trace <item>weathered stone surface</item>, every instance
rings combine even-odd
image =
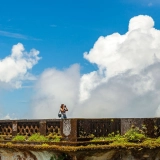
[[[58,155],[53,152],[49,151],[32,151],[26,150],[10,149],[0,149],[0,160],[50,160],[50,159],[52,156],[56,158],[58,158]]]
[[[120,150],[116,149],[112,149],[114,150],[109,150],[104,152],[103,150],[103,152],[99,150],[99,151],[91,153],[80,153],[82,154],[77,156],[77,160],[160,160],[160,149],[148,149],[136,150],[134,149],[130,150],[122,149]]]
[[[137,127],[144,132],[147,136],[152,138],[156,138],[160,136],[160,118],[112,118],[90,119],[78,119],[74,118],[76,119],[63,119],[65,120],[57,119],[39,119],[33,120],[29,119],[25,120],[0,120],[0,135],[5,136],[15,136],[18,134],[20,135],[31,136],[32,134],[39,133],[43,135],[55,134],[63,136],[63,140],[75,142],[78,141],[86,141],[93,137],[105,137],[109,135],[107,134],[113,133],[117,134],[117,132],[122,135],[123,135],[133,126]]]
[[[70,153],[65,153],[67,156],[64,157],[65,160],[160,160],[160,149],[144,149],[138,150],[133,148],[133,149],[128,150],[126,149],[114,149],[102,151],[103,150],[89,151],[81,151]],[[62,159],[62,156],[64,156],[64,153],[60,153],[52,151],[35,151],[15,149],[0,149],[0,160],[50,160],[51,158],[55,160]]]

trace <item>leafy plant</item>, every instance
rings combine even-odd
[[[114,132],[110,133],[109,133],[107,137],[98,137],[92,138],[94,139],[90,141],[123,141],[126,139],[124,137],[120,135],[119,131],[117,131],[116,135]]]
[[[160,138],[159,136],[156,140],[157,143],[160,143]]]
[[[42,135],[39,134],[41,133],[34,133],[36,134],[32,134],[28,139],[28,141],[30,141],[43,142],[48,141],[48,138]]]
[[[108,133],[108,137],[97,137],[92,140],[93,141],[110,141],[118,143],[126,143],[127,141],[130,142],[140,142],[146,139],[146,137],[142,130],[141,130],[137,127],[132,126],[132,128],[125,133],[126,134],[122,136],[122,134],[121,136],[118,130],[116,134],[113,132],[109,134]]]
[[[94,138],[94,134],[89,134],[88,138],[89,137],[90,138]]]
[[[60,142],[62,138],[62,136],[58,136],[60,135],[50,133],[48,136],[45,137],[50,141],[55,142]]]
[[[140,131],[142,130],[138,130],[140,129],[136,127],[132,127],[131,129],[126,132],[124,136],[127,140],[127,141],[132,142],[140,142],[144,140],[145,138],[146,140],[146,137],[144,133],[142,132]]]
[[[22,135],[18,135],[16,136],[11,140],[14,141],[25,141],[26,139],[26,137]]]

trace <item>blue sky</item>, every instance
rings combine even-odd
[[[40,58],[22,73],[22,75],[18,73],[18,75],[7,81],[1,77],[0,90],[0,118],[52,118],[52,116],[49,112],[53,112],[53,119],[57,114],[60,103],[67,103],[70,113],[68,113],[70,117],[74,117],[74,112],[77,117],[83,117],[83,114],[75,113],[75,106],[81,107],[81,111],[78,113],[85,111],[81,104],[73,99],[78,99],[81,89],[81,83],[84,79],[87,80],[92,77],[91,73],[95,71],[100,74],[101,69],[105,72],[103,67],[109,68],[109,64],[105,66],[90,57],[84,57],[84,53],[86,52],[91,55],[90,51],[100,36],[105,37],[114,33],[124,34],[128,31],[128,27],[130,19],[139,15],[149,15],[154,21],[154,26],[158,31],[160,28],[160,3],[156,0],[141,0],[137,1],[133,0],[123,0],[113,1],[99,0],[89,1],[83,0],[79,1],[67,0],[57,0],[53,1],[49,0],[44,1],[30,0],[26,1],[16,0],[17,1],[7,0],[0,3],[0,58],[1,62],[7,57],[11,55],[11,50],[14,45],[22,44],[25,49],[25,51],[29,53],[32,48],[40,52],[37,56]],[[103,77],[105,73],[104,73],[97,78],[95,84],[88,89],[92,98],[98,97],[94,92],[103,92],[97,87],[102,83],[108,85],[102,96],[104,99],[99,98],[96,104],[105,103],[109,105],[95,106],[94,112],[90,115],[89,106],[88,108],[86,116],[95,117],[118,116],[118,108],[115,108],[110,114],[103,115],[99,114],[95,115],[96,111],[100,109],[104,111],[109,110],[110,106],[118,104],[114,103],[119,99],[114,98],[111,105],[109,101],[112,96],[104,93],[111,93],[109,88],[112,79],[117,77],[112,75],[111,78]],[[134,100],[128,101],[121,105],[129,106],[130,103],[134,103],[139,97],[143,98],[137,106],[140,106],[142,102],[148,103],[146,100],[149,95],[146,92],[142,95],[136,94]],[[134,108],[128,108],[129,111],[120,116],[135,116],[137,111],[136,108],[133,115],[127,113]],[[64,78],[69,84],[64,85],[65,82],[59,80],[54,82],[54,77]],[[87,101],[83,102],[83,106],[93,105],[89,102],[93,100],[86,97]],[[160,101],[156,99],[153,103],[155,103],[154,110],[156,113]],[[52,81],[53,77],[53,83],[48,81],[44,78],[48,73]],[[45,85],[49,84],[53,90],[49,91],[49,89],[44,91]],[[9,68],[4,72],[7,74],[14,73]],[[15,87],[14,83],[20,81],[21,83],[19,87]],[[154,116],[154,113],[150,114],[149,105],[147,116]],[[66,100],[63,96],[67,97],[70,93],[72,96]],[[38,104],[42,101],[43,104],[39,109]],[[127,79],[123,74],[123,82]],[[47,99],[55,99],[52,101],[47,101]],[[61,86],[67,86],[61,90]],[[126,75],[127,68],[123,73]],[[153,63],[149,63],[148,66],[153,65]],[[78,78],[73,81],[73,80],[76,76]],[[137,116],[146,116],[142,114]],[[91,84],[91,80],[87,83]],[[76,87],[76,91],[72,92]],[[156,90],[153,94],[157,94]],[[73,100],[75,103],[69,102]],[[46,114],[42,115],[46,110]],[[115,116],[112,112],[116,112]],[[37,113],[42,111],[42,114]],[[69,78],[67,79],[64,75],[65,75]],[[88,77],[84,75],[91,75]],[[75,87],[73,89],[71,84]],[[153,100],[152,96],[149,97]],[[35,60],[36,56],[33,58]],[[72,70],[74,74],[71,73]],[[148,81],[145,85],[149,83]],[[44,88],[40,90],[39,88]]]

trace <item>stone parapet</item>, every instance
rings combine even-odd
[[[23,135],[30,136],[35,133],[39,133],[42,135],[57,134],[62,136],[63,140],[68,141],[74,142],[79,141],[86,141],[91,139],[94,137],[107,137],[108,135],[109,134],[114,132],[115,134],[119,133],[123,135],[133,126],[137,127],[142,130],[143,129],[145,129],[145,132],[148,137],[155,137],[155,138],[160,136],[160,118],[113,118],[91,119],[78,119],[73,119],[37,119],[31,120],[33,119],[15,120],[0,120],[0,135],[14,136],[19,135]]]

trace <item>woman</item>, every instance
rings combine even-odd
[[[66,111],[68,111],[67,107],[65,106],[67,105],[61,104],[60,108],[61,114],[61,119],[66,119],[67,118],[66,113]]]

